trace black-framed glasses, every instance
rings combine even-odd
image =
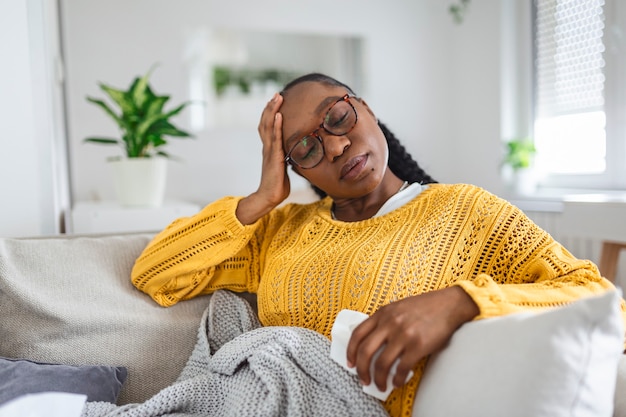
[[[358,118],[357,111],[350,101],[350,98],[355,96],[346,94],[331,105],[322,122],[317,129],[305,136],[292,146],[287,154],[284,161],[305,169],[313,168],[321,162],[324,156],[324,149],[322,137],[318,134],[319,129],[323,129],[330,134],[336,136],[340,136],[348,134],[355,127]]]

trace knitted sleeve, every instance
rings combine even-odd
[[[258,284],[258,244],[256,236],[263,236],[263,226],[262,219],[252,225],[242,225],[234,214],[241,198],[226,197],[208,205],[194,216],[177,219],[153,238],[136,261],[131,274],[132,283],[140,290],[148,294],[161,306],[171,306],[179,301],[191,298],[200,294],[207,294],[221,288],[241,292],[255,292]]]
[[[590,261],[576,258],[546,232],[540,228],[520,210],[514,206],[487,193],[484,198],[485,206],[495,203],[498,208],[493,215],[485,216],[479,209],[469,221],[476,223],[477,237],[473,243],[482,241],[480,252],[476,258],[483,260],[468,279],[461,279],[453,283],[462,287],[476,302],[480,310],[479,318],[493,317],[529,309],[542,309],[563,305],[580,298],[614,288],[613,284],[601,276],[597,266]],[[467,239],[471,242],[461,246],[456,256],[461,260],[466,253],[473,251],[471,239]],[[626,305],[622,300],[622,311],[626,322]]]

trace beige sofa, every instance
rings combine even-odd
[[[155,304],[149,297],[135,289],[129,281],[130,271],[135,260],[150,239],[150,234],[121,234],[102,236],[78,236],[14,239],[0,238],[0,357],[27,359],[39,362],[73,365],[104,365],[125,367],[128,373],[119,393],[118,404],[143,402],[175,381],[194,347],[199,323],[209,300],[207,295],[166,309]],[[626,361],[622,360],[617,384],[615,416],[626,416]],[[254,303],[254,297],[247,298]]]
[[[151,238],[149,234],[118,235],[120,236],[20,239],[0,239],[0,311],[2,334],[1,356],[72,365],[109,365],[127,367],[128,375],[119,396],[118,403],[142,402],[173,382],[178,376],[195,344],[198,325],[208,301],[206,296],[165,310],[132,286],[128,277],[134,261]]]

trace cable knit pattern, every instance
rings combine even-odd
[[[462,184],[453,185],[431,184],[416,199],[383,216],[352,223],[333,220],[330,213],[332,201],[329,197],[308,205],[290,204],[277,209],[253,225],[243,226],[234,215],[240,198],[227,197],[210,204],[195,216],[178,220],[154,238],[137,261],[132,278],[134,284],[164,306],[221,288],[258,293],[259,319],[264,326],[296,326],[312,329],[328,337],[337,313],[344,307],[371,315],[382,306],[403,298],[454,285],[464,288],[480,308],[479,318],[492,317],[528,309],[542,309],[561,305],[584,296],[613,288],[590,261],[576,259],[547,233],[539,228],[516,207],[478,187]],[[416,368],[414,377],[405,386],[393,391],[385,405],[392,416],[410,416],[414,395],[425,364],[423,360]]]
[[[197,344],[178,380],[144,403],[119,406],[102,402],[87,403],[81,417],[227,416],[255,417],[266,416],[355,416],[387,416],[386,411],[378,401],[362,392],[356,378],[329,358],[330,342],[318,333],[307,329],[291,327],[261,327],[249,305],[239,297],[226,291],[217,291],[212,297],[199,327]]]

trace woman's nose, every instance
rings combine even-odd
[[[351,142],[347,135],[336,136],[325,132],[323,139],[324,153],[331,163],[341,156],[350,146]]]

